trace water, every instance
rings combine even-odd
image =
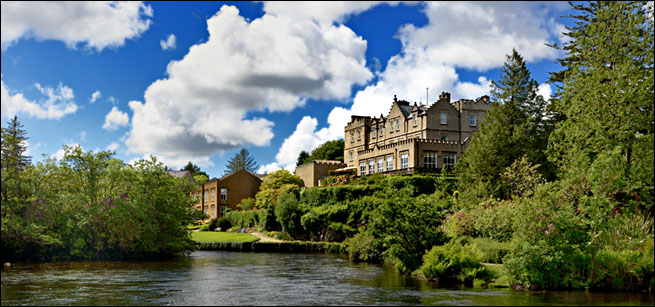
[[[367,264],[353,264],[341,256],[330,254],[298,254],[197,251],[184,259],[172,261],[144,262],[86,262],[20,265],[16,264],[2,270],[1,305],[596,305],[654,305],[654,295],[631,293],[536,292],[501,289],[473,289],[469,288],[451,289],[436,288],[431,283],[398,274],[392,267]]]

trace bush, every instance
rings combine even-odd
[[[304,211],[298,203],[297,195],[299,192],[297,188],[290,188],[282,191],[279,195],[275,209],[275,215],[283,230],[292,236],[297,237],[304,233],[304,230],[301,224],[301,217],[304,213]]]
[[[217,225],[220,229],[222,231],[228,231],[226,230],[232,227],[232,223],[230,221],[227,217],[222,217],[217,220]]]
[[[503,263],[503,258],[508,254],[511,249],[511,245],[510,242],[500,242],[493,239],[485,238],[474,238],[470,240],[471,245],[481,252],[482,257],[479,261],[486,263]]]
[[[460,241],[454,240],[441,246],[434,246],[428,253],[423,256],[423,264],[420,268],[421,273],[427,278],[431,280],[435,280],[441,283],[462,283],[471,286],[475,278],[487,279],[490,275],[486,270],[485,266],[480,263],[482,256],[480,250],[469,244],[462,245]]]
[[[474,237],[488,238],[503,242],[509,241],[512,237],[514,232],[517,215],[518,204],[511,200],[500,201],[494,200],[489,200],[478,207],[465,212],[461,211],[449,217],[447,224],[447,228],[451,235],[461,237],[469,236]]]
[[[346,239],[343,243],[351,261],[360,261],[376,263],[382,262],[382,245],[380,241],[376,240],[372,234],[367,231],[357,233],[354,237]]]
[[[260,216],[262,216],[264,210],[246,210],[244,211],[231,211],[226,213],[225,217],[229,219],[233,226],[240,228],[249,228],[254,227],[260,224]]]
[[[207,222],[207,230],[210,231],[214,231],[218,226],[218,219],[214,218],[212,218],[208,224]]]
[[[206,224],[203,224],[205,225],[201,225],[201,227],[197,230],[200,231],[209,231],[208,226],[210,225]]]

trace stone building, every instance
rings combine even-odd
[[[379,173],[412,173],[417,169],[433,169],[452,168],[469,145],[472,135],[477,132],[486,113],[491,107],[488,95],[473,100],[461,99],[454,102],[450,102],[450,93],[442,92],[438,100],[429,106],[418,105],[394,98],[389,114],[385,117],[382,113],[379,118],[366,116],[353,116],[345,128],[345,137],[344,160],[348,167],[357,167],[357,175]]]
[[[260,187],[262,180],[257,176],[245,170],[241,170],[234,173],[219,178],[215,178],[201,185],[198,190],[192,192],[192,196],[197,198],[199,202],[193,205],[194,208],[201,210],[211,218],[219,218],[223,216],[228,208],[233,211],[237,210],[237,206],[244,198],[254,198]]]
[[[305,187],[313,187],[319,185],[319,180],[326,177],[330,175],[329,172],[346,167],[346,164],[340,161],[328,160],[315,160],[297,167],[295,171],[295,175],[299,176],[303,180]]]

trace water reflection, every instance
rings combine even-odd
[[[151,262],[100,262],[15,265],[2,271],[1,305],[247,305],[609,305],[653,305],[653,295],[621,293],[610,294],[577,292],[527,292],[508,290],[469,289],[439,289],[424,281],[400,275],[388,266],[350,263],[346,258],[328,254],[287,254],[263,253],[212,252],[199,251],[182,260]]]

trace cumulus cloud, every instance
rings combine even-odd
[[[129,126],[129,117],[127,113],[120,111],[115,105],[107,115],[106,115],[104,124],[103,124],[102,128],[106,130],[113,130],[117,129],[122,126]]]
[[[85,48],[94,49],[99,52],[108,47],[119,47],[124,45],[127,39],[134,39],[147,30],[152,22],[149,18],[153,17],[153,11],[151,7],[140,2],[57,2],[51,1],[45,2],[23,2],[3,1],[1,5],[1,41],[3,50],[22,38],[33,37],[38,40],[59,40],[63,42],[70,48],[74,48],[81,43]]]
[[[111,151],[115,151],[121,146],[118,143],[114,142],[110,143],[106,148],[106,150]]]
[[[94,103],[97,99],[101,97],[101,93],[98,89],[97,91],[95,91],[92,95],[90,99],[90,103]]]
[[[275,162],[282,167],[289,166],[287,159],[296,158],[301,150],[312,150],[308,146],[284,146],[288,142],[293,143],[297,139],[318,139],[325,141],[343,137],[344,128],[351,115],[374,116],[387,115],[395,94],[399,99],[420,102],[425,100],[425,89],[430,88],[429,102],[434,102],[442,91],[450,92],[453,101],[461,98],[474,99],[490,92],[490,80],[480,76],[476,82],[461,82],[456,68],[465,68],[482,72],[503,65],[507,55],[516,47],[528,63],[557,57],[556,51],[544,44],[562,39],[560,35],[561,25],[550,19],[543,19],[547,12],[565,9],[557,4],[511,3],[487,2],[428,2],[423,10],[430,22],[420,29],[410,25],[402,26],[397,35],[402,44],[402,51],[389,59],[386,69],[378,74],[378,80],[357,93],[350,109],[335,107],[329,115],[327,127],[313,131],[299,124],[297,128],[281,147]]]
[[[55,154],[50,155],[50,158],[53,158],[60,161],[61,160],[63,159],[65,154],[65,150],[63,146],[61,148],[54,153]],[[83,152],[84,150],[84,148],[78,143],[70,143],[66,145],[70,147],[80,147]]]
[[[384,2],[385,1],[322,1],[300,2],[295,1],[291,2],[285,1],[266,1],[264,4],[264,10],[268,13],[277,16],[291,16],[301,19],[314,20],[320,23],[329,24],[333,22],[342,22],[348,15],[360,13]],[[386,3],[392,5],[396,5],[399,1],[387,1]]]
[[[57,88],[46,86],[44,87],[37,83],[34,85],[40,93],[48,98],[43,98],[38,101],[32,101],[26,98],[22,93],[18,93],[11,95],[4,83],[4,81],[0,81],[1,116],[9,118],[20,113],[33,117],[41,119],[58,119],[68,114],[74,113],[79,107],[73,102],[74,94],[72,89],[60,83]]]
[[[244,19],[236,8],[225,5],[207,21],[208,41],[191,47],[188,53],[182,60],[170,62],[167,68],[167,78],[155,81],[146,90],[144,102],[131,101],[129,105],[133,112],[131,129],[126,144],[130,152],[138,154],[154,154],[163,159],[174,160],[180,156],[204,158],[217,153],[248,145],[267,146],[273,136],[273,122],[261,117],[248,118],[247,114],[252,111],[285,112],[305,104],[308,99],[328,99],[344,101],[350,97],[352,85],[363,85],[374,76],[366,67],[365,52],[367,43],[346,26],[322,25],[313,21],[284,15],[276,16],[267,14],[250,22]]]
[[[171,49],[175,49],[176,47],[176,37],[174,34],[170,34],[166,40],[160,40],[160,44],[163,50]]]
[[[537,94],[542,96],[545,99],[543,100],[549,101],[551,97],[552,93],[552,89],[550,85],[546,83],[544,83],[540,85],[539,84]]]

